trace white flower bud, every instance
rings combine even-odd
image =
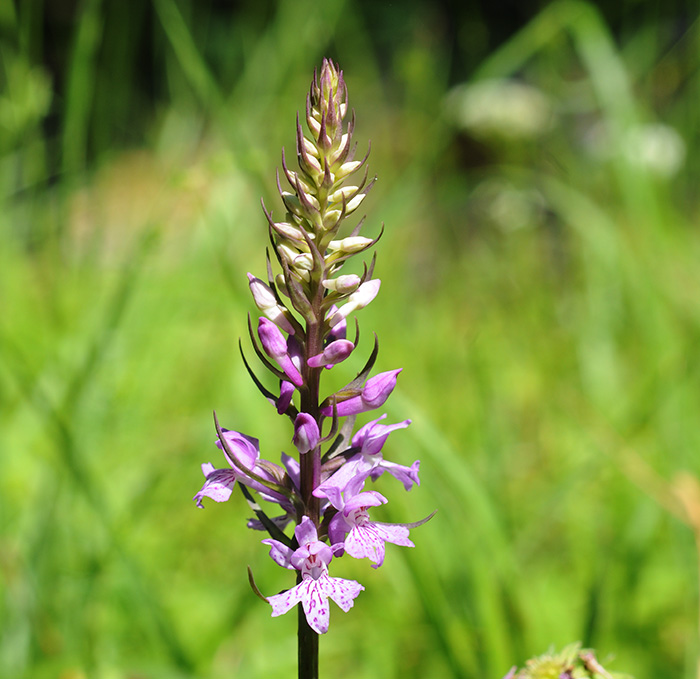
[[[347,198],[358,190],[358,186],[345,186],[329,195],[329,202],[333,204],[338,204],[342,203],[343,197]]]
[[[293,266],[298,272],[305,271],[311,271],[314,267],[313,259],[311,253],[301,253],[296,256],[293,261]]]
[[[248,272],[249,285],[254,301],[257,307],[262,311],[266,309],[277,305],[277,300],[271,288],[261,280],[249,273]]]
[[[360,277],[354,274],[348,274],[339,276],[333,279],[327,279],[322,281],[322,285],[327,289],[343,294],[347,294],[352,292],[357,289],[361,281]]]
[[[342,164],[336,173],[336,180],[342,179],[352,173],[356,170],[362,165],[362,161],[354,161],[349,161]]]
[[[248,273],[249,285],[253,298],[254,302],[260,311],[270,320],[290,335],[296,334],[293,327],[285,316],[286,308],[278,304],[274,293],[270,287],[261,280]]]
[[[331,318],[329,322],[331,327],[336,325],[346,318],[351,313],[366,306],[377,296],[381,282],[379,279],[373,279],[362,284],[348,299],[347,303],[342,306]]]
[[[313,259],[310,253],[301,253],[285,244],[281,244],[276,247],[278,252],[289,268],[295,272],[305,280],[309,281],[309,273],[313,268]]]
[[[329,155],[329,163],[333,165],[341,154],[347,143],[348,137],[348,133],[343,134],[339,143],[337,150]]]
[[[296,195],[286,191],[282,191],[281,196],[288,210],[294,214],[302,217],[306,217],[307,213],[306,209],[302,204],[300,200]],[[306,194],[306,198],[313,208],[320,210],[319,202],[311,195]]]
[[[341,210],[332,209],[326,212],[324,216],[324,226],[326,229],[334,227],[341,214]]]
[[[319,153],[315,143],[304,137],[303,140],[304,147],[307,153],[316,158],[319,158]],[[320,130],[320,124],[315,131],[316,136]]]
[[[344,254],[357,253],[367,248],[373,241],[369,238],[358,236],[353,236],[342,239],[329,242],[329,249],[333,251],[338,251]]]
[[[295,258],[299,253],[297,251],[285,244],[279,244],[277,247],[277,252],[284,260],[288,266],[292,266]]]
[[[365,197],[365,194],[360,193],[350,200],[347,205],[346,212],[349,213],[357,209]]]
[[[310,115],[306,118],[309,129],[315,136],[318,136],[320,129],[320,124],[312,115]]]
[[[279,292],[289,298],[289,293],[287,287],[286,281],[283,273],[278,273],[275,278],[275,283]]]
[[[304,210],[297,196],[296,195],[286,191],[283,191],[281,195],[284,203],[287,209],[292,213],[300,216],[304,216]]]
[[[315,190],[308,182],[295,171],[289,171],[288,174],[293,183],[298,181],[301,188],[305,193],[309,194],[314,192]]]
[[[302,232],[299,228],[290,223],[284,222],[275,223],[275,228],[278,233],[288,239],[301,242],[305,242]]]

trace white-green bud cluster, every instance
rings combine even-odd
[[[305,117],[306,135],[297,117],[296,146],[298,170],[290,170],[282,153],[282,170],[290,188],[282,188],[278,174],[278,187],[286,212],[284,220],[275,221],[265,208],[275,253],[283,272],[275,281],[282,294],[289,297],[295,309],[308,321],[323,321],[332,326],[329,311],[330,307],[348,301],[347,309],[363,307],[357,303],[359,291],[371,281],[372,266],[366,268],[363,276],[337,275],[343,263],[350,257],[371,247],[377,241],[359,235],[361,223],[340,238],[339,233],[345,219],[358,209],[375,180],[368,182],[366,169],[360,180],[352,181],[351,177],[365,165],[369,151],[362,160],[355,160],[356,145],[353,145],[354,111],[347,125],[344,120],[348,111],[347,88],[341,71],[330,60],[324,60],[320,73],[315,73],[307,99]],[[340,316],[333,311],[335,322],[346,315]],[[278,296],[275,306],[284,306]]]

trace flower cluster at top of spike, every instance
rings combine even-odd
[[[283,151],[281,168],[289,189],[283,188],[278,172],[277,185],[286,210],[285,220],[276,221],[264,205],[274,260],[268,253],[266,281],[248,273],[253,301],[262,314],[256,325],[249,318],[249,330],[254,350],[263,365],[276,379],[277,389],[271,392],[245,361],[254,383],[280,414],[289,418],[294,430],[292,441],[298,455],[282,454],[280,465],[261,458],[259,439],[221,428],[217,422],[218,445],[230,466],[219,470],[210,463],[201,465],[206,481],[194,498],[201,508],[204,496],[219,502],[229,500],[236,480],[256,516],[247,523],[250,528],[267,532],[271,558],[281,566],[297,572],[297,585],[267,599],[275,617],[301,602],[310,628],[325,634],[329,621],[328,598],[333,599],[344,612],[350,609],[363,586],[356,582],[328,575],[331,560],[345,554],[358,559],[368,558],[375,568],[384,562],[385,542],[413,547],[408,531],[428,519],[411,524],[388,524],[372,520],[369,513],[388,500],[366,486],[387,472],[409,489],[418,482],[419,461],[408,467],[384,459],[383,448],[391,432],[408,427],[410,420],[384,425],[385,413],[354,432],[356,415],[380,408],[394,389],[400,368],[370,376],[378,353],[377,341],[363,368],[351,382],[331,395],[322,393],[322,373],[352,356],[359,340],[359,325],[356,320],[353,340],[347,338],[348,322],[354,313],[369,304],[379,292],[380,280],[373,278],[374,260],[363,265],[362,275],[339,272],[350,258],[366,251],[379,240],[360,236],[362,220],[348,233],[340,234],[346,219],[355,212],[373,185],[365,168],[360,180],[350,180],[364,168],[369,154],[356,161],[353,142],[354,112],[346,126],[347,90],[341,70],[326,59],[319,74],[314,75],[306,105],[307,137],[297,116],[296,133],[297,170],[290,169]],[[270,517],[258,502],[258,498],[278,506],[280,514]],[[296,525],[291,536],[284,532],[292,521]]]

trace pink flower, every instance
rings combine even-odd
[[[342,492],[350,481],[357,476],[368,475],[373,481],[380,477],[384,472],[388,472],[404,484],[404,488],[408,491],[415,485],[420,485],[419,474],[420,463],[417,459],[410,467],[385,460],[382,454],[382,449],[390,433],[396,430],[410,426],[411,420],[405,420],[399,423],[391,425],[384,425],[379,423],[387,416],[385,414],[376,420],[370,422],[361,428],[354,436],[352,440],[352,449],[360,449],[357,453],[349,457],[344,465],[318,486],[313,493],[316,497],[327,497],[331,487],[337,488],[337,492]]]
[[[276,563],[286,568],[301,571],[302,581],[291,589],[267,598],[272,607],[272,617],[282,615],[301,602],[309,626],[318,633],[322,634],[328,631],[330,615],[328,601],[329,597],[346,613],[354,606],[354,600],[365,587],[355,581],[328,576],[328,565],[333,557],[333,548],[318,540],[316,527],[308,517],[304,516],[301,522],[295,529],[295,534],[300,547],[295,551],[273,538],[261,541],[271,546],[270,555]]]
[[[202,464],[202,470],[206,479],[201,489],[193,498],[199,508],[203,508],[202,498],[208,497],[217,502],[223,502],[229,499],[236,481],[241,483],[258,492],[264,500],[278,504],[289,513],[294,509],[288,499],[281,494],[269,489],[258,480],[251,478],[246,472],[251,472],[264,481],[276,482],[278,478],[270,471],[275,467],[281,473],[285,472],[272,462],[260,459],[259,440],[236,431],[223,429],[222,434],[228,448],[227,452],[218,439],[215,444],[223,450],[231,469],[215,469],[211,463]]]
[[[403,546],[414,547],[413,543],[409,538],[409,525],[374,522],[369,519],[368,508],[386,503],[386,497],[375,491],[360,492],[368,474],[355,477],[345,488],[342,495],[335,488],[331,489],[327,496],[331,503],[338,511],[331,521],[329,527],[329,539],[336,544],[343,543],[344,551],[356,559],[367,558],[374,564],[374,568],[381,566],[384,560],[386,541]]]

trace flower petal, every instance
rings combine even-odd
[[[397,479],[402,482],[408,492],[414,485],[420,485],[420,480],[418,475],[420,466],[420,461],[414,461],[410,468],[406,466],[383,460],[372,469],[370,475],[372,480],[376,480],[385,470]]]
[[[235,461],[229,460],[229,462],[235,469],[237,466],[235,462],[247,469],[252,469],[259,458],[259,440],[236,431],[230,430],[222,429],[223,438],[231,452],[236,457]],[[220,440],[217,439],[216,446],[223,450],[228,460],[228,454],[225,450]]]
[[[304,516],[295,529],[295,535],[300,546],[304,546],[311,542],[315,542],[318,538],[317,534],[317,530],[312,520],[308,516]]]
[[[295,388],[294,384],[285,380],[281,382],[280,391],[280,396],[276,404],[278,414],[284,414],[291,403]]]
[[[324,590],[326,596],[331,598],[344,612],[348,612],[354,605],[354,600],[365,588],[357,581],[327,576],[324,576],[317,581]]]
[[[264,544],[270,545],[270,557],[279,565],[288,569],[294,570],[294,567],[291,563],[291,558],[293,554],[293,550],[291,548],[276,540],[270,538],[260,541]]]
[[[203,508],[202,501],[203,497],[209,497],[217,502],[222,502],[226,501],[230,498],[236,479],[236,473],[231,469],[227,469],[217,470],[215,469],[207,474],[206,480],[202,488],[193,498],[199,508]],[[214,467],[208,462],[206,465],[202,465],[203,471],[207,471]]]
[[[328,630],[330,614],[329,611],[328,598],[322,583],[326,580],[331,579],[326,575],[322,575],[317,581],[310,577],[305,578],[299,586],[301,593],[301,601],[306,618],[309,625],[313,630],[320,634],[325,634]]]
[[[285,613],[288,611],[300,601],[304,592],[300,589],[304,583],[300,583],[291,589],[273,596],[267,597],[268,602],[272,605],[272,617],[276,617]]]
[[[411,547],[415,546],[409,537],[409,528],[401,524],[392,524],[376,522],[373,525],[379,537],[386,542],[390,542],[397,545]]]
[[[383,425],[378,423],[386,417],[386,413],[379,418],[362,427],[354,436],[351,443],[355,447],[360,447],[363,454],[371,455],[375,455],[380,452],[390,433],[398,429],[402,429],[408,427],[411,423],[410,419],[391,425]]]
[[[377,568],[383,563],[385,552],[384,541],[377,532],[371,522],[362,526],[356,525],[351,528],[345,540],[345,551],[352,557],[357,559],[368,558]]]

